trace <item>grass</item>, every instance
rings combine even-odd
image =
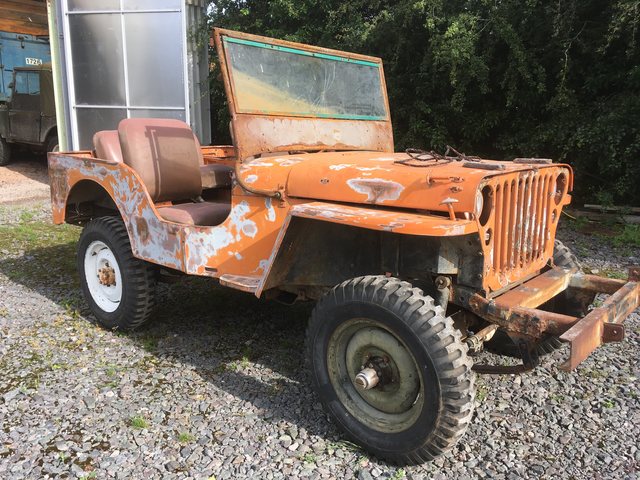
[[[609,400],[606,400],[602,401],[602,406],[605,408],[609,409],[614,407],[615,405],[615,403],[613,401]]]
[[[315,454],[313,453],[306,453],[302,458],[303,462],[309,464],[316,463],[317,458]]]
[[[0,259],[0,270],[11,279],[27,286],[33,286],[44,281],[49,280],[52,286],[65,283],[77,283],[76,276],[76,245],[80,232],[79,228],[69,225],[54,225],[48,222],[34,219],[35,214],[29,210],[21,213],[19,223],[0,225],[0,242],[2,253]]]
[[[390,478],[394,480],[400,480],[406,478],[406,472],[404,469],[400,468],[401,469],[397,469]]]
[[[477,386],[476,393],[476,398],[479,402],[483,402],[486,398],[488,394],[488,390],[486,386],[482,384],[478,384]]]
[[[600,273],[602,275],[608,278],[615,279],[627,279],[627,275],[626,273],[616,269],[602,269]]]
[[[149,424],[147,420],[142,416],[134,416],[129,419],[129,422],[130,426],[136,429],[145,429],[149,428]]]
[[[614,239],[614,243],[619,246],[625,246],[640,247],[640,225],[626,224],[623,229]]]
[[[182,432],[178,434],[178,442],[182,444],[186,444],[191,443],[195,440],[194,436],[187,432]]]

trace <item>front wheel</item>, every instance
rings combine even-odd
[[[367,276],[348,280],[334,288],[319,301],[311,317],[307,332],[307,353],[313,385],[326,411],[341,430],[353,440],[380,458],[403,464],[415,464],[431,460],[452,448],[466,430],[472,416],[475,392],[472,362],[467,356],[467,349],[452,321],[433,300],[406,282],[382,276]]]
[[[10,162],[10,158],[11,154],[9,145],[4,138],[0,137],[0,166],[5,166],[9,164]]]
[[[84,228],[79,240],[77,261],[83,293],[93,314],[101,325],[108,329],[133,330],[147,321],[154,305],[156,280],[154,268],[150,264],[134,257],[132,253],[126,228],[121,220],[115,217],[102,217],[90,221]]]

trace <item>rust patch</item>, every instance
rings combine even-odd
[[[136,230],[138,233],[141,242],[147,243],[149,239],[149,230],[147,221],[141,217],[136,217],[135,220]]]

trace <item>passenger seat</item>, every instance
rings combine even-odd
[[[226,219],[230,211],[230,203],[205,202],[200,199],[203,187],[201,172],[203,161],[200,147],[189,126],[182,121],[170,119],[131,118],[122,120],[118,127],[118,135],[124,163],[135,170],[141,178],[154,202],[172,201],[181,203],[176,205],[160,207],[156,209],[163,219],[181,224],[211,226],[218,225]],[[229,184],[231,180],[229,172]]]

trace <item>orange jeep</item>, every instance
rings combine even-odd
[[[107,328],[129,330],[141,325],[152,315],[155,283],[169,272],[210,277],[225,286],[283,302],[317,300],[308,328],[306,349],[312,383],[327,412],[348,436],[378,456],[401,464],[429,461],[453,446],[470,424],[474,403],[474,373],[516,373],[534,368],[540,356],[568,342],[571,356],[559,368],[572,370],[599,345],[624,338],[623,320],[639,305],[640,284],[582,274],[574,255],[554,237],[562,209],[570,201],[573,179],[571,167],[544,159],[521,158],[506,162],[469,157],[451,148],[444,154],[414,150],[396,154],[381,59],[217,29],[214,34],[230,110],[233,146],[201,147],[188,126],[179,120],[131,118],[121,121],[117,130],[96,133],[93,151],[48,154],[54,221],[84,226],[78,247],[78,265],[84,295],[98,321]],[[486,342],[487,348],[523,359],[517,366],[475,365],[469,354],[480,350]],[[601,306],[588,310],[596,293],[610,294]]]

